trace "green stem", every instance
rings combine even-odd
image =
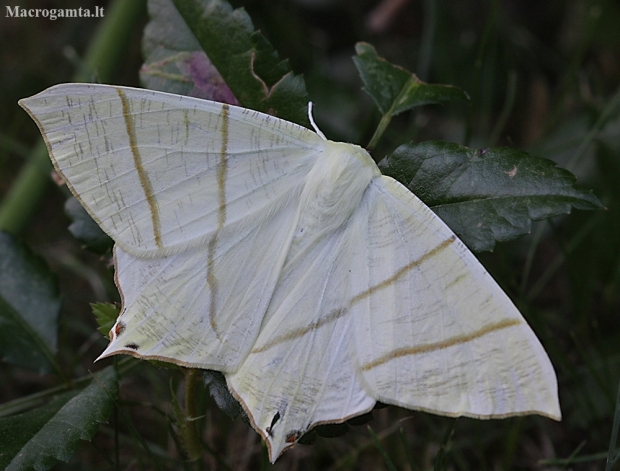
[[[99,82],[109,82],[115,69],[119,64],[119,60],[126,51],[128,42],[137,22],[146,10],[146,0],[136,0],[132,1],[116,0],[107,8],[105,18],[92,40],[85,57],[83,66],[75,73],[73,78],[75,82],[85,81],[92,82],[94,75]]]
[[[386,466],[389,471],[396,471],[396,468],[382,444],[377,434],[372,430],[371,426],[367,426],[367,428],[376,448],[377,448]]]
[[[420,44],[420,58],[418,63],[418,67],[416,72],[419,78],[424,81],[428,80],[432,56],[433,44],[437,21],[437,0],[424,0],[424,24],[422,36]]]
[[[616,451],[617,442],[618,438],[618,434],[620,427],[620,385],[619,383],[617,397],[611,436],[610,441],[607,457],[606,467],[606,471],[611,471],[615,464],[620,458],[620,452]]]
[[[488,47],[492,40],[492,35],[496,32],[497,26],[498,14],[500,6],[499,0],[491,0],[490,9],[485,27],[479,46],[474,66],[474,79],[472,83],[476,84],[471,95],[471,101],[472,105],[469,109],[469,115],[467,120],[466,133],[463,141],[466,145],[471,141],[473,130],[473,121],[474,117],[480,108],[480,98],[483,92],[482,88],[482,76],[484,60],[488,53]]]
[[[572,100],[574,95],[569,94],[571,87],[577,89],[577,79],[579,76],[579,70],[583,63],[587,53],[591,48],[593,39],[597,33],[598,22],[601,16],[601,10],[599,5],[589,5],[587,13],[583,19],[586,24],[577,28],[584,31],[583,36],[579,43],[574,45],[571,59],[568,66],[558,84],[555,88],[555,94],[557,98],[554,106],[550,113],[550,117],[546,121],[546,130],[548,131],[556,128],[560,120],[564,118],[566,111],[567,103]],[[586,5],[590,2],[583,2]]]
[[[74,81],[90,81],[95,76],[102,82],[110,81],[113,69],[118,63],[121,56],[126,50],[126,44],[133,29],[133,25],[142,14],[145,8],[145,0],[115,0],[104,12],[104,17],[91,43],[85,58],[83,66],[74,74]],[[29,161],[21,172],[0,208],[0,229],[15,234],[20,233],[38,207],[46,192],[50,182],[49,174],[52,168],[45,146],[41,141],[33,150]]]
[[[194,461],[199,459],[202,454],[202,443],[197,425],[196,416],[197,403],[196,398],[196,392],[200,371],[192,368],[185,371],[185,421],[183,425],[183,444],[189,461]]]
[[[620,88],[616,93],[603,110],[592,128],[581,142],[578,148],[570,160],[566,167],[567,170],[572,171],[584,154],[585,151],[603,128],[613,114],[620,105]]]
[[[407,462],[411,471],[418,469],[414,462],[414,460],[411,451],[411,447],[407,439],[404,429],[401,424],[398,430],[399,437],[403,446],[404,452],[407,459]]]
[[[491,134],[488,145],[490,147],[495,146],[501,135],[514,107],[516,97],[517,79],[517,74],[515,70],[511,70],[508,75],[508,78],[506,90],[506,96],[502,110],[496,122],[496,124]]]
[[[596,226],[600,219],[596,217],[592,217],[586,222],[567,244],[565,250],[559,253],[547,266],[545,270],[539,277],[526,294],[525,299],[531,303],[542,291],[558,270],[559,270],[566,259],[567,254],[572,253],[578,246],[590,233]],[[536,244],[540,239],[541,232],[544,228],[540,227],[535,235]],[[525,289],[526,285],[522,283],[521,288]],[[526,273],[529,273],[529,267]]]
[[[531,243],[528,250],[526,257],[525,263],[523,268],[519,290],[521,294],[525,293],[527,288],[536,251],[542,239],[542,237],[545,231],[545,227],[543,223],[535,227],[536,228],[531,239]]]
[[[0,229],[13,234],[19,234],[42,200],[51,181],[49,177],[52,167],[45,144],[41,140],[32,151],[29,161],[22,170],[7,194],[0,209]]]
[[[367,147],[367,151],[372,151],[375,147],[385,131],[391,120],[391,114],[388,112],[382,117],[372,138]]]

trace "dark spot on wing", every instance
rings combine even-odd
[[[275,425],[279,420],[281,417],[281,416],[278,410],[274,416],[272,420],[271,424],[266,430],[268,434],[268,435],[273,436],[273,434],[272,432]]]
[[[114,337],[111,332],[110,337],[110,338],[117,337],[122,334],[126,327],[125,323],[121,322],[117,322],[117,323],[114,328],[113,333],[114,331]]]
[[[286,437],[286,443],[295,443],[303,435],[302,431],[296,430],[298,431],[293,431],[289,433]]]

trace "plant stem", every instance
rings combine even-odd
[[[192,368],[185,371],[185,422],[183,425],[183,444],[189,461],[194,461],[199,459],[202,454],[202,443],[197,425],[196,416],[196,388],[200,370]]]
[[[433,43],[437,21],[437,0],[424,0],[424,22],[423,31],[420,43],[420,48],[418,65],[416,73],[421,80],[427,81],[429,77],[430,66],[432,57]]]
[[[391,120],[391,115],[388,111],[388,113],[384,114],[380,121],[374,134],[366,148],[368,151],[372,151],[375,147],[385,131]]]
[[[611,471],[617,461],[620,457],[620,452],[616,451],[617,442],[619,429],[620,429],[620,385],[619,383],[614,416],[612,430],[607,458],[606,467],[606,471]]]
[[[506,90],[506,96],[503,107],[489,139],[488,147],[492,147],[495,146],[500,138],[506,124],[509,119],[515,103],[517,83],[517,75],[515,70],[511,70],[508,75]]]
[[[573,171],[575,167],[587,149],[597,136],[620,105],[620,88],[604,108],[592,128],[584,138],[566,166],[566,170]]]

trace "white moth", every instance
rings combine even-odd
[[[381,174],[368,152],[355,145],[330,141],[303,127],[251,110],[203,100],[140,89],[66,83],[19,102],[39,126],[57,172],[94,219],[115,241],[116,282],[122,296],[123,310],[110,334],[111,342],[100,358],[120,353],[224,372],[230,390],[243,406],[253,426],[267,442],[272,462],[316,424],[344,421],[373,409],[376,401],[451,416],[495,418],[534,413],[560,420],[556,375],[544,349],[514,305],[467,248],[435,214],[399,182]]]

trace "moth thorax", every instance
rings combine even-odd
[[[368,153],[356,145],[326,141],[324,151],[319,155],[315,164],[309,173],[302,193],[300,205],[301,215],[297,228],[295,238],[309,241],[326,233],[337,229],[344,224],[358,207],[366,189],[373,178],[380,175],[380,171]]]

